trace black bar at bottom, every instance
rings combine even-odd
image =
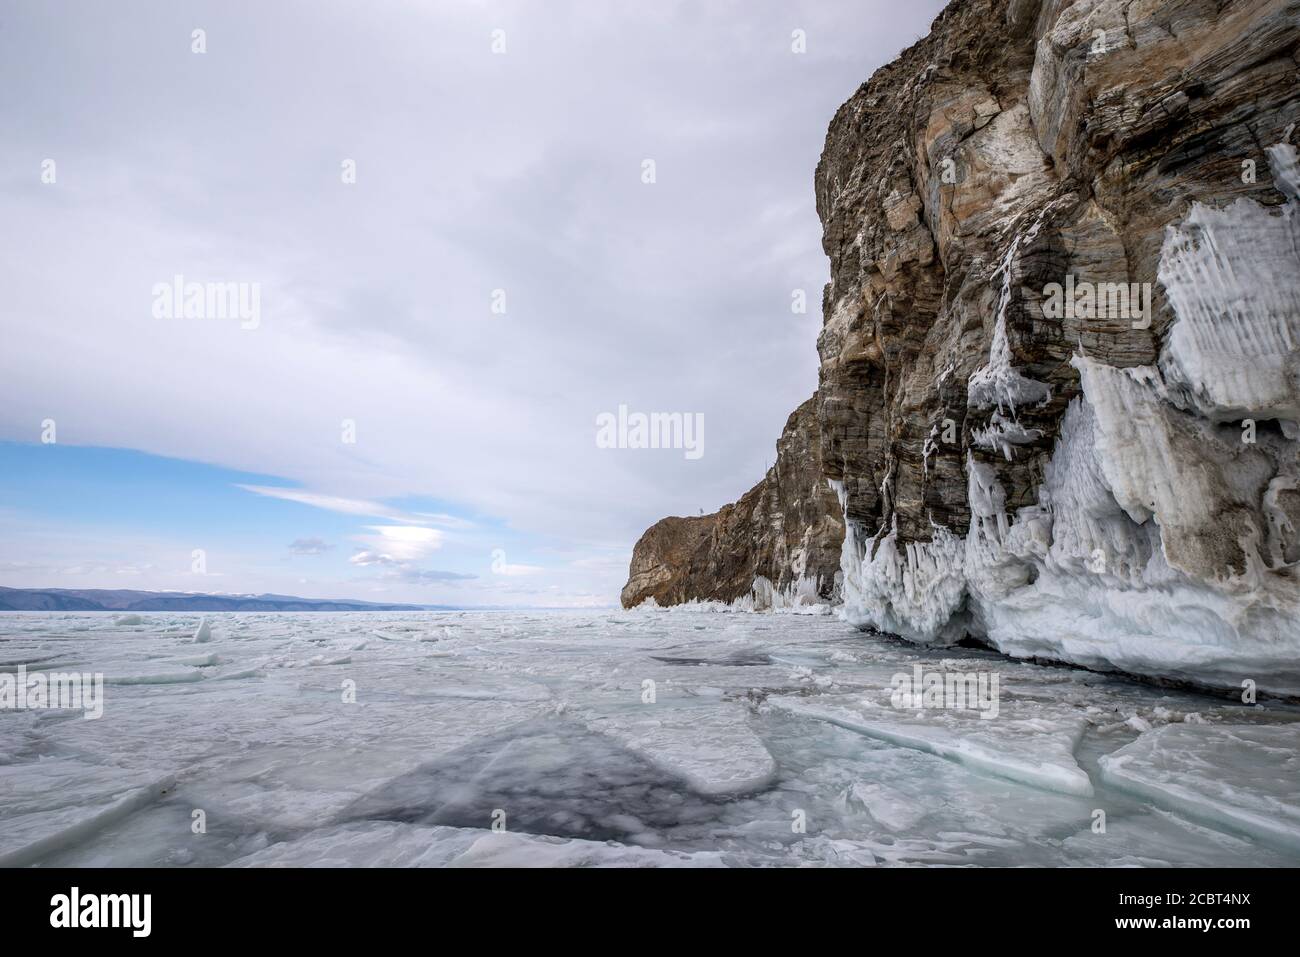
[[[1067,944],[1095,939],[1182,942],[1195,935],[1224,947],[1291,938],[1298,925],[1294,870],[1159,870],[917,869],[689,871],[385,870],[62,870],[0,870],[0,906],[6,943],[17,954],[24,939],[77,935],[83,944],[93,937],[127,944],[198,945],[286,942],[295,946],[370,943],[405,934],[450,945],[467,935],[490,946],[514,936],[538,947],[574,932],[589,940],[736,944],[750,939],[767,946],[785,938],[808,949],[824,933],[882,945],[891,935],[968,941],[1037,932]],[[106,900],[100,895],[149,895],[146,937],[144,897]],[[113,922],[125,927],[73,927],[72,923]],[[80,914],[72,920],[73,887]]]

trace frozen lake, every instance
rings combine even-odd
[[[210,614],[204,641],[196,614],[10,613],[0,614],[0,673],[102,672],[103,716],[94,721],[69,708],[0,709],[0,863],[85,866],[350,865],[1260,865],[1300,865],[1300,709],[1267,701],[1260,706],[1070,669],[1013,662],[980,650],[928,650],[857,631],[832,617],[675,611]],[[997,678],[996,708],[895,707],[897,674]]]

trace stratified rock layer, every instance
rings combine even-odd
[[[706,516],[662,519],[643,534],[634,551],[628,582],[622,592],[623,605],[630,608],[652,597],[661,606],[697,599],[729,602],[749,596],[757,580],[760,607],[785,596],[810,601],[828,600],[835,594],[844,530],[841,509],[823,477],[814,404],[811,398],[791,415],[778,442],[776,461],[761,481],[737,502]]]
[[[954,0],[925,38],[875,75],[835,114],[814,182],[832,278],[824,293],[820,380],[810,430],[820,448],[819,473],[837,490],[847,521],[841,559],[844,612],[850,620],[924,642],[952,642],[972,634],[1007,652],[1215,685],[1300,692],[1300,460],[1300,166],[1293,143],[1300,114],[1300,1],[1269,0]],[[729,565],[666,563],[675,590],[665,598],[724,597],[752,534],[732,529]]]

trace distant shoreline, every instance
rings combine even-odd
[[[211,612],[385,612],[552,611],[613,609],[618,606],[472,606],[370,602],[348,599],[313,599],[294,596],[214,594],[103,589],[25,588],[0,587],[0,611],[35,612],[172,613]]]

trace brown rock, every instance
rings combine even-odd
[[[971,525],[968,472],[974,462],[993,471],[1009,513],[1036,504],[1066,408],[1082,391],[1075,353],[1117,369],[1156,364],[1173,317],[1157,275],[1166,228],[1181,221],[1193,200],[1218,207],[1244,195],[1267,207],[1281,204],[1263,153],[1300,118],[1300,1],[1292,0],[953,0],[927,36],[880,70],[835,113],[815,176],[816,200],[831,277],[824,291],[818,391],[788,423],[777,468],[735,505],[700,520],[668,519],[651,529],[637,545],[624,605],[652,595],[662,604],[698,598],[729,600],[747,592],[755,575],[789,583],[799,542],[807,569],[830,581],[843,528],[824,479],[842,483],[846,515],[867,535],[896,528],[899,546],[930,541],[939,525],[962,537]],[[1124,319],[1052,317],[1043,312],[1044,289],[1069,273],[1096,283],[1149,283],[1154,292],[1151,326],[1140,330]],[[1001,431],[996,401],[971,402],[970,377],[991,362],[1001,312],[1010,368],[1040,394],[1014,408],[1019,433],[1004,442],[984,439]],[[1238,537],[1196,524],[1178,529],[1175,543],[1189,570],[1208,562],[1230,575],[1245,566]],[[1259,497],[1280,465],[1255,456],[1248,500],[1233,501],[1224,527],[1260,525]],[[1258,163],[1258,182],[1242,182],[1242,160]],[[1279,515],[1292,506],[1290,492],[1279,492]],[[1178,447],[1193,473],[1196,453]]]
[[[778,442],[775,463],[762,480],[736,503],[707,516],[661,519],[644,534],[635,547],[628,582],[620,595],[624,607],[633,607],[651,597],[662,606],[696,599],[729,602],[749,594],[757,577],[766,578],[775,588],[786,589],[803,578],[824,598],[830,599],[834,592],[844,531],[839,503],[822,475],[813,402],[810,398],[791,415]]]

